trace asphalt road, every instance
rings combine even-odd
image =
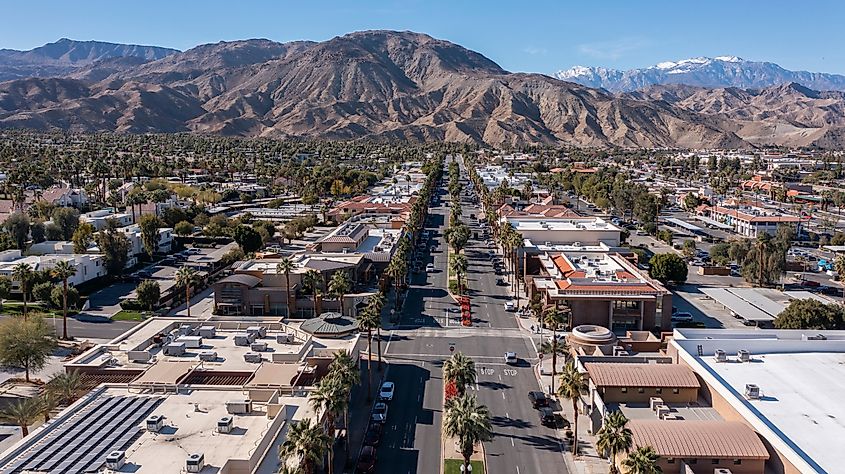
[[[441,206],[431,209],[427,229],[434,231],[434,236],[426,248],[434,247],[434,252],[424,252],[423,265],[433,261],[436,272],[413,274],[399,325],[390,333],[384,354],[389,363],[386,379],[396,383],[396,394],[390,406],[384,434],[378,453],[378,472],[403,473],[439,473],[441,468],[442,363],[450,354],[450,346],[475,360],[478,376],[477,383],[470,388],[490,410],[494,429],[494,439],[485,445],[488,473],[517,473],[566,472],[558,432],[540,425],[537,411],[532,408],[526,392],[540,389],[532,366],[538,362],[536,351],[528,332],[521,330],[514,313],[504,311],[504,302],[510,299],[507,286],[498,286],[486,244],[473,239],[466,250],[469,262],[469,284],[473,315],[473,327],[460,327],[457,306],[446,291],[446,246],[442,236],[449,213],[448,197],[441,188]],[[479,214],[480,210],[465,202],[463,220],[477,230],[468,215]],[[503,356],[506,351],[516,352],[521,361],[515,367],[504,364]]]

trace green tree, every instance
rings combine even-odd
[[[464,470],[469,466],[471,457],[477,444],[492,440],[492,428],[490,414],[487,407],[479,404],[476,397],[470,394],[464,394],[452,399],[446,409],[443,421],[443,431],[446,436],[456,438],[463,460]]]
[[[343,388],[342,394],[346,401],[343,412],[344,422],[344,427],[349,431],[349,409],[351,392],[353,387],[357,386],[360,382],[360,373],[359,364],[349,354],[345,349],[334,352],[332,361],[329,365],[329,371],[328,376],[338,380]],[[346,447],[346,460],[349,461],[349,436],[344,436],[344,440]]]
[[[693,258],[696,254],[696,244],[694,240],[685,240],[682,245],[682,249],[681,250],[685,258],[689,259]]]
[[[158,250],[158,246],[160,238],[159,230],[161,227],[161,221],[154,214],[145,214],[140,217],[139,225],[141,232],[141,239],[143,247],[148,256],[152,257],[154,253]]]
[[[20,428],[24,439],[29,433],[29,425],[33,424],[44,410],[40,397],[30,397],[11,402],[7,407],[0,412],[0,420],[16,425]]]
[[[458,294],[463,295],[463,278],[468,269],[468,262],[466,256],[462,254],[454,253],[450,255],[449,264],[451,272],[455,274],[457,281]]]
[[[582,392],[587,391],[587,385],[582,375],[571,360],[566,365],[560,377],[560,383],[558,388],[557,395],[562,399],[566,399],[571,401],[573,410],[573,444],[572,451],[573,455],[577,455],[578,451],[578,403],[581,397]]]
[[[53,284],[50,282],[40,282],[33,285],[32,294],[35,301],[38,301],[48,307],[51,305],[51,296],[53,288]]]
[[[312,418],[306,418],[294,424],[289,430],[285,442],[280,446],[279,455],[283,463],[288,463],[292,460],[301,465],[305,474],[313,474],[316,468],[322,465],[324,456],[331,446],[331,440],[317,423],[312,423]]]
[[[25,319],[28,312],[27,304],[28,300],[30,283],[31,283],[34,277],[34,273],[31,266],[26,263],[19,263],[13,267],[12,274],[13,279],[19,282],[21,292],[23,299],[23,313]]]
[[[70,240],[80,223],[79,217],[80,215],[78,210],[70,207],[57,207],[52,214],[52,222],[56,224],[61,229],[64,240]]]
[[[136,286],[136,293],[139,303],[149,310],[152,310],[159,302],[161,294],[160,284],[154,280],[143,280]]]
[[[30,372],[42,369],[46,364],[50,355],[56,344],[55,338],[51,330],[42,317],[38,316],[32,318],[14,317],[3,320],[0,324],[0,362],[3,366],[24,368],[26,381],[30,382]]]
[[[655,452],[653,448],[649,446],[640,447],[629,453],[627,457],[622,463],[626,470],[626,474],[660,474],[663,472],[657,463],[659,459],[659,455]]]
[[[73,243],[75,253],[85,253],[90,245],[94,238],[95,229],[93,225],[83,221],[74,232],[71,239]]]
[[[8,217],[4,223],[4,227],[11,236],[15,244],[17,249],[25,250],[26,246],[26,242],[29,236],[30,228],[30,221],[28,216],[20,212],[15,212]]]
[[[190,267],[184,266],[177,270],[175,277],[176,286],[184,289],[186,298],[186,306],[187,318],[191,317],[190,311],[191,307],[191,291],[198,278],[197,271]]]
[[[242,224],[235,227],[232,236],[235,241],[245,253],[249,253],[254,252],[261,248],[263,242],[260,234],[256,230],[249,226]]]
[[[52,222],[47,222],[44,226],[45,239],[51,241],[60,241],[64,239],[63,232],[59,226]]]
[[[346,408],[348,401],[348,396],[344,393],[345,388],[341,380],[330,376],[326,376],[321,379],[316,388],[310,394],[308,398],[309,403],[319,418],[324,414],[326,421],[325,425],[327,429],[326,435],[332,442],[335,438],[336,417],[340,415]],[[330,442],[328,450],[328,473],[330,474],[334,472],[333,459],[334,455],[333,451],[334,443]]]
[[[345,315],[344,297],[352,289],[352,283],[347,272],[342,270],[334,272],[329,282],[328,289],[331,294],[336,296],[339,300],[340,310],[341,314]]]
[[[46,233],[44,221],[37,220],[31,224],[30,231],[30,235],[32,239],[33,243],[40,243],[46,241]]]
[[[2,310],[3,304],[5,299],[9,297],[11,293],[12,284],[10,279],[6,276],[0,275],[0,310]]]
[[[473,360],[463,354],[459,351],[452,354],[443,364],[443,373],[444,379],[455,383],[459,395],[465,394],[467,385],[474,383],[476,379],[477,375],[475,364]]]
[[[194,231],[194,225],[187,221],[181,221],[176,223],[174,227],[174,231],[177,235],[182,236],[186,236],[191,235]]]
[[[773,323],[776,328],[781,329],[829,330],[840,330],[845,329],[845,309],[840,305],[832,303],[828,305],[813,299],[795,299],[775,318]]]
[[[709,253],[712,261],[718,265],[725,265],[729,263],[731,259],[729,253],[731,244],[725,242],[721,242],[711,246]]]
[[[372,307],[368,306],[357,314],[357,323],[360,331],[365,331],[367,334],[367,339],[368,343],[367,348],[367,400],[371,399],[372,370],[372,348],[373,330],[380,326],[380,315],[376,313]]]
[[[688,268],[686,262],[678,255],[674,253],[655,254],[650,260],[650,264],[649,275],[653,278],[664,284],[671,282],[675,283],[682,284],[686,281],[688,274]]]
[[[51,271],[51,275],[62,282],[62,290],[63,296],[62,300],[63,320],[63,335],[62,337],[65,341],[69,339],[67,328],[68,289],[68,279],[74,276],[77,272],[76,267],[66,260],[58,261]],[[52,294],[50,296],[52,299]]]
[[[68,404],[72,403],[85,390],[83,378],[77,371],[70,372],[62,372],[53,375],[46,385],[46,390],[52,393],[58,398],[61,403]]]
[[[73,308],[78,305],[80,297],[78,290],[72,286],[68,288],[66,294],[62,286],[54,285],[51,292],[50,300],[52,305],[57,308],[61,308],[64,307],[64,301],[66,296],[67,308]]]
[[[608,455],[611,465],[611,473],[617,472],[617,453],[626,452],[630,450],[633,444],[633,438],[632,431],[627,426],[628,420],[621,411],[617,410],[607,414],[604,419],[602,427],[597,433],[598,439],[596,446],[599,451]]]
[[[127,237],[123,233],[118,230],[118,224],[112,219],[107,221],[105,228],[98,233],[95,239],[100,250],[103,254],[104,264],[107,270],[110,275],[118,275],[123,272],[129,257],[129,253],[131,250],[131,243]]]

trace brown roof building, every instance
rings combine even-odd
[[[699,382],[692,370],[685,366],[673,364],[635,363],[586,363],[585,367],[589,376],[592,389],[596,390],[605,403],[648,403],[651,397],[658,397],[668,403],[687,403],[694,402],[698,399]]]
[[[733,474],[763,474],[769,454],[758,435],[744,423],[721,421],[692,421],[631,420],[628,425],[633,435],[633,448],[651,446],[660,457],[658,464],[664,473],[682,473],[685,465],[696,473],[711,473],[719,469],[727,469]]]

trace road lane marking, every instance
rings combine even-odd
[[[505,394],[506,393],[502,392],[502,396],[503,400],[506,399]]]
[[[515,446],[515,444],[512,436],[510,439],[512,446]]]
[[[516,466],[517,474],[520,474],[519,466]]]

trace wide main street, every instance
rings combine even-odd
[[[467,216],[480,213],[480,209],[465,200],[463,207],[463,218],[480,237],[471,239],[465,251],[469,262],[469,293],[472,299],[473,327],[461,327],[459,320],[458,306],[447,292],[447,250],[444,235],[451,205],[445,187],[437,189],[441,204],[431,208],[426,229],[433,234],[427,246],[419,248],[423,264],[434,263],[435,272],[412,274],[399,325],[390,331],[384,353],[389,365],[384,379],[396,383],[396,395],[390,406],[382,442],[379,449],[378,472],[417,473],[439,473],[441,469],[441,434],[443,385],[441,364],[451,355],[450,346],[474,359],[478,373],[477,382],[469,388],[491,412],[494,438],[484,446],[489,474],[514,473],[566,472],[560,439],[555,430],[540,425],[538,412],[529,403],[526,392],[540,389],[533,367],[538,362],[536,347],[540,340],[532,341],[530,332],[521,329],[514,313],[505,311],[504,304],[509,299],[508,286],[497,286],[493,266],[493,259],[478,227]],[[515,366],[503,363],[506,351],[515,351],[521,361]],[[463,189],[469,187],[461,161]]]

